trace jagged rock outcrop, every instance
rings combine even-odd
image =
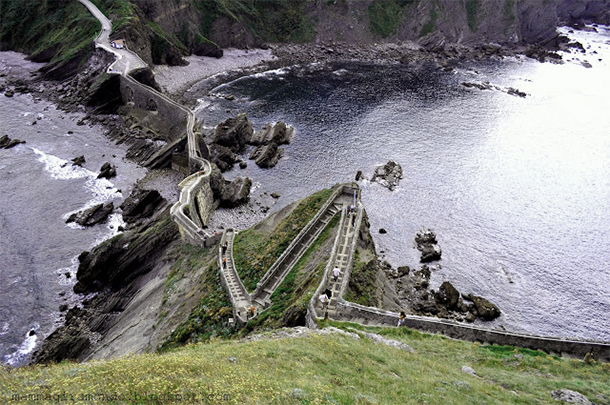
[[[255,163],[262,168],[270,168],[275,166],[284,153],[284,149],[279,147],[274,141],[265,146],[260,146],[255,149],[252,153],[249,158],[251,159],[255,159]]]
[[[438,290],[436,296],[436,300],[439,304],[444,306],[448,309],[456,309],[459,301],[460,295],[459,291],[449,282],[445,280],[441,285]]]
[[[610,25],[610,0],[557,0],[557,11],[560,23],[576,27],[581,27],[587,23],[594,23],[606,25]]]
[[[83,360],[91,351],[95,341],[109,330],[137,292],[150,271],[158,268],[166,252],[179,237],[178,227],[169,216],[169,205],[164,205],[154,214],[152,219],[141,227],[117,236],[100,244],[90,251],[81,253],[77,275],[78,281],[73,290],[79,294],[94,292],[98,293],[83,301],[82,308],[74,306],[67,312],[64,324],[47,337],[41,346],[33,355],[33,362],[38,363],[58,362],[68,359]]]
[[[246,115],[242,113],[233,118],[230,118],[216,127],[213,140],[213,143],[230,148],[234,153],[239,151],[246,145],[246,140],[252,137],[253,131],[252,123],[248,119]]]
[[[99,223],[104,222],[113,211],[114,209],[114,204],[111,202],[106,204],[101,203],[83,211],[78,212],[71,215],[65,222],[68,223],[75,222],[82,226],[92,226]]]
[[[228,147],[216,144],[211,144],[209,148],[210,155],[209,156],[209,161],[214,164],[223,172],[228,170],[233,167],[234,164],[240,162],[240,160],[234,152]]]
[[[257,165],[262,168],[270,168],[275,166],[284,153],[284,149],[278,146],[284,144],[288,144],[292,139],[294,132],[294,128],[285,124],[284,122],[279,121],[274,124],[266,124],[261,131],[254,132],[247,140],[248,144],[257,146],[250,154],[249,159],[254,160]]]
[[[225,180],[219,169],[214,167],[210,179],[210,185],[214,195],[214,199],[218,201],[220,207],[235,207],[248,201],[249,196],[252,185],[252,181],[248,178],[239,177],[232,181]]]
[[[123,212],[123,220],[128,223],[133,223],[141,219],[150,217],[163,202],[165,201],[157,190],[149,190],[135,189],[131,194],[120,206]]]
[[[294,134],[294,128],[281,121],[279,121],[274,124],[266,124],[262,130],[254,132],[247,140],[247,144],[258,146],[268,144],[272,142],[276,143],[277,145],[288,144],[290,143]]]
[[[397,162],[389,160],[385,165],[379,166],[375,170],[373,175],[371,181],[375,181],[382,185],[390,190],[394,190],[398,185],[402,177],[402,167]]]

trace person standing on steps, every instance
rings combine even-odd
[[[322,310],[326,310],[328,305],[328,298],[326,294],[327,293],[322,293],[319,297],[319,299],[322,304]]]
[[[333,270],[333,281],[336,282],[338,281],[338,278],[340,273],[340,269],[337,267],[336,266]]]
[[[227,266],[226,257],[224,257],[223,260],[223,268],[225,268],[226,270]]]

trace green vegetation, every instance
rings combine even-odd
[[[466,0],[466,5],[467,21],[468,25],[472,31],[477,31],[478,18],[479,4],[479,0]]]
[[[370,262],[361,261],[359,250],[357,250],[354,257],[354,266],[351,273],[347,290],[344,296],[344,300],[367,306],[380,307],[382,300],[382,293],[379,289],[376,283],[378,269],[375,258]]]
[[[65,393],[76,399],[92,395],[124,395],[125,400],[80,400],[73,403],[98,403],[131,404],[172,403],[160,400],[161,396],[194,395],[204,403],[263,404],[448,404],[557,404],[550,394],[553,390],[565,388],[580,392],[596,403],[608,403],[610,399],[610,365],[555,358],[542,353],[507,347],[482,346],[476,343],[462,342],[401,328],[382,329],[335,323],[330,324],[346,329],[353,328],[380,334],[407,344],[414,349],[413,353],[376,343],[366,338],[356,339],[335,334],[300,338],[238,342],[216,341],[184,347],[164,354],[150,354],[77,364],[66,362],[51,366],[29,366],[17,369],[0,368],[0,394],[8,403],[13,395],[49,395]],[[461,372],[461,366],[471,366],[477,373],[477,377]]]
[[[236,329],[228,327],[228,320],[232,315],[232,306],[228,297],[220,282],[220,276],[214,248],[209,249],[183,244],[178,251],[178,260],[172,267],[171,271],[166,280],[163,303],[167,302],[167,298],[173,291],[174,285],[188,273],[203,267],[208,267],[201,275],[195,286],[191,286],[200,296],[196,305],[192,310],[186,321],[176,327],[168,339],[161,347],[161,351],[191,343],[206,341],[215,337],[232,337]]]
[[[506,0],[504,7],[504,12],[507,17],[508,15],[508,17],[510,21],[514,21],[516,19],[515,10],[515,0]]]
[[[271,296],[272,305],[266,310],[249,322],[244,331],[246,333],[252,330],[266,328],[276,328],[282,326],[282,320],[287,312],[305,313],[311,297],[321,282],[329,256],[319,257],[317,261],[314,258],[323,245],[331,237],[339,222],[340,216],[336,214],[313,244],[308,249]],[[315,268],[311,269],[312,263]]]
[[[283,220],[271,235],[252,228],[238,233],[235,238],[233,251],[235,263],[238,273],[244,285],[248,291],[253,291],[262,277],[271,266],[282,254],[297,235],[314,216],[331,195],[334,190],[326,189],[314,194],[301,202],[288,217]]]
[[[66,2],[50,4],[46,1],[24,0],[8,0],[0,2],[0,42],[6,44],[12,49],[33,54],[35,60],[55,62],[63,62],[77,58],[79,64],[87,60],[93,50],[93,40],[101,30],[99,22],[79,2]]]
[[[436,10],[431,8],[430,13],[430,19],[422,28],[422,32],[421,30],[420,36],[424,36],[432,32],[436,29],[436,21],[438,16]]]
[[[385,38],[396,33],[396,31],[402,19],[403,13],[403,8],[408,5],[415,2],[415,0],[376,0],[369,6],[368,11],[371,29],[372,32],[379,35],[383,38]]]

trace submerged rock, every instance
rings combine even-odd
[[[71,160],[72,162],[72,166],[77,166],[82,167],[82,164],[86,163],[85,157],[82,155],[80,156],[75,158]]]

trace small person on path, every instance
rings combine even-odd
[[[320,301],[322,304],[322,309],[325,310],[327,309],[328,303],[328,298],[326,294],[327,293],[322,293],[319,297]]]
[[[224,257],[223,260],[223,268],[225,268],[226,270],[227,266],[226,257]]]
[[[225,242],[222,246],[222,254],[224,255],[226,253],[227,247],[227,243],[225,240]]]
[[[255,313],[255,307],[253,306],[251,306],[248,311],[247,315],[247,319],[252,319],[254,317]]]
[[[405,312],[403,311],[400,312],[400,313],[398,322],[397,327],[403,326],[406,316]]]
[[[340,269],[337,267],[336,266],[333,270],[333,279],[335,283],[336,281],[337,283],[340,272]]]

